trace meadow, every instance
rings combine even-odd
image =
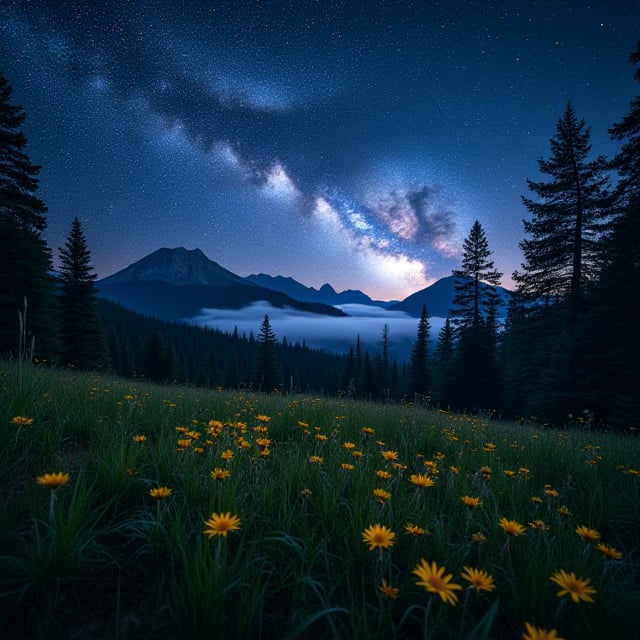
[[[177,639],[240,638],[527,638],[640,638],[640,440],[632,427],[626,433],[597,431],[579,420],[563,431],[528,420],[517,424],[417,407],[295,395],[284,396],[175,387],[10,362],[0,362],[0,625],[9,638],[173,638]]]

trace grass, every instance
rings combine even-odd
[[[0,366],[0,623],[10,637],[41,638],[522,638],[526,623],[557,631],[560,638],[638,638],[640,503],[640,441],[635,435],[591,431],[585,426],[562,431],[531,424],[515,424],[400,405],[381,405],[306,396],[270,396],[149,385],[145,383],[3,362]],[[413,570],[422,560],[434,562],[461,587],[455,606],[438,597],[447,589],[435,581],[435,594],[418,584]],[[592,602],[556,596],[561,588],[549,579],[555,571],[572,572],[596,590]],[[242,528],[209,538],[201,532],[213,512],[238,515]],[[460,577],[465,566],[484,570],[496,581],[493,591],[475,591]],[[378,523],[396,534],[391,545],[370,550],[363,540],[363,530]],[[37,484],[36,477],[53,472],[69,473],[70,481],[54,490]],[[498,524],[502,517],[527,527],[522,535],[509,535]],[[410,481],[413,474],[427,475],[435,484],[422,488]],[[621,559],[610,559],[596,547],[602,542],[621,554]],[[154,500],[148,492],[157,486],[172,489],[167,497]],[[399,590],[397,599],[381,593],[381,581]],[[575,530],[580,525],[594,531],[595,540],[583,539]],[[481,499],[477,508],[464,505],[462,496]],[[217,480],[210,474],[215,468],[230,472]]]

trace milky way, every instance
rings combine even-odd
[[[47,238],[56,256],[77,214],[88,238],[96,271],[104,277],[162,246],[200,248],[212,259],[240,275],[258,272],[290,276],[312,287],[329,282],[337,289],[358,288],[379,299],[400,299],[459,268],[461,243],[476,218],[484,227],[505,285],[519,264],[527,178],[537,179],[537,160],[549,154],[549,141],[569,99],[591,128],[594,155],[616,153],[606,129],[622,118],[637,91],[628,57],[639,35],[640,13],[636,2],[421,2],[372,0],[366,2],[150,2],[22,1],[0,5],[0,69],[14,89],[14,98],[27,112],[28,153],[42,168],[39,193],[49,208]]]

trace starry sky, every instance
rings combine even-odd
[[[338,290],[358,288],[376,299],[401,299],[459,268],[462,242],[476,219],[482,224],[504,285],[510,287],[512,270],[519,268],[527,179],[539,180],[537,159],[549,156],[549,142],[569,100],[592,131],[593,156],[617,152],[606,130],[625,115],[637,89],[629,56],[640,36],[640,4],[635,1],[514,0],[510,1],[310,0],[271,1],[175,0],[0,0],[0,69],[14,89],[13,100],[28,114],[24,128],[31,160],[41,166],[39,195],[48,207],[47,239],[55,258],[78,215],[99,277],[108,276],[161,247],[199,248],[214,261],[242,276],[257,272],[288,276],[316,289],[327,281]]]

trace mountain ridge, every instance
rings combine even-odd
[[[162,247],[118,272],[97,281],[99,296],[148,316],[174,321],[187,320],[195,316],[203,309],[240,309],[253,303],[266,302],[275,307],[281,308],[286,307],[314,314],[334,316],[347,315],[342,311],[332,306],[316,302],[299,301],[283,293],[253,284],[208,258],[200,249],[188,250],[182,247],[171,249]]]
[[[424,304],[430,317],[448,317],[455,293],[455,275],[447,276],[399,301],[376,301],[360,290],[346,290],[339,293],[327,282],[318,289],[305,286],[291,277],[269,275],[262,273],[242,277],[223,267],[209,258],[199,249],[188,250],[183,247],[158,249],[118,272],[97,281],[100,296],[147,315],[174,320],[184,320],[195,316],[203,309],[240,309],[257,302],[266,302],[277,308],[288,307],[314,314],[335,316],[346,315],[340,306],[357,305],[380,307],[389,311],[401,311],[412,317],[420,317]],[[497,286],[500,300],[499,316],[504,317],[511,291]],[[492,286],[482,283],[483,288]]]

